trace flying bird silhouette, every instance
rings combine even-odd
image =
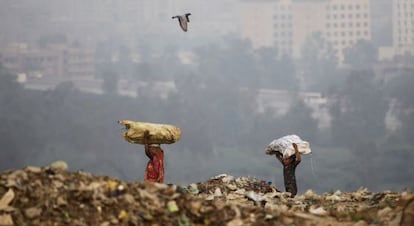
[[[183,31],[186,32],[187,32],[187,23],[190,22],[189,17],[191,14],[192,13],[187,13],[183,15],[177,15],[172,17],[172,19],[178,18],[179,24]]]

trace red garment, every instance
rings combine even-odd
[[[143,181],[150,182],[154,182],[163,183],[164,181],[164,154],[162,149],[158,148],[150,147],[152,149],[157,149],[155,150],[154,150],[154,154],[150,160],[148,161],[145,173],[145,180]]]

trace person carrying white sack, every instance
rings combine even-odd
[[[293,148],[294,147],[295,151],[295,155],[293,155],[285,159],[283,158],[282,154],[278,152],[276,153],[276,157],[283,165],[284,183],[286,192],[290,192],[292,199],[297,193],[297,187],[295,175],[295,171],[297,166],[301,161],[301,155],[299,151],[298,150],[296,143],[292,143]]]
[[[292,199],[297,193],[297,186],[295,174],[296,167],[298,166],[301,161],[301,153],[306,154],[311,152],[308,142],[302,140],[296,135],[289,135],[273,141],[266,149],[266,154],[270,155],[275,154],[276,158],[281,162],[283,166],[284,182],[286,192],[290,192]],[[300,148],[297,146],[300,145]]]

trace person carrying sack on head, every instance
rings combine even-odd
[[[144,132],[144,140],[145,152],[147,156],[149,159],[145,172],[145,177],[144,181],[147,182],[152,182],[163,183],[164,181],[164,152],[160,146],[160,144],[152,144],[149,142],[150,138],[150,135],[148,130]]]
[[[298,149],[298,147],[296,143],[292,143],[293,146],[295,151],[295,154],[287,158],[283,158],[283,155],[279,152],[276,153],[276,158],[281,162],[283,166],[284,182],[286,192],[290,192],[292,199],[297,193],[297,187],[295,175],[295,171],[297,166],[301,161],[301,155]]]

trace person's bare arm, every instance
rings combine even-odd
[[[283,164],[283,159],[282,154],[281,154],[278,152],[277,151],[275,155],[278,160]]]
[[[296,143],[291,144],[293,145],[295,152],[296,160],[296,164],[299,164],[301,161],[301,155],[298,149],[298,147]]]
[[[145,149],[145,153],[147,156],[147,157],[151,159],[152,157],[152,156],[149,149],[149,141],[150,135],[148,130],[147,129],[144,133],[144,135],[143,140]]]

